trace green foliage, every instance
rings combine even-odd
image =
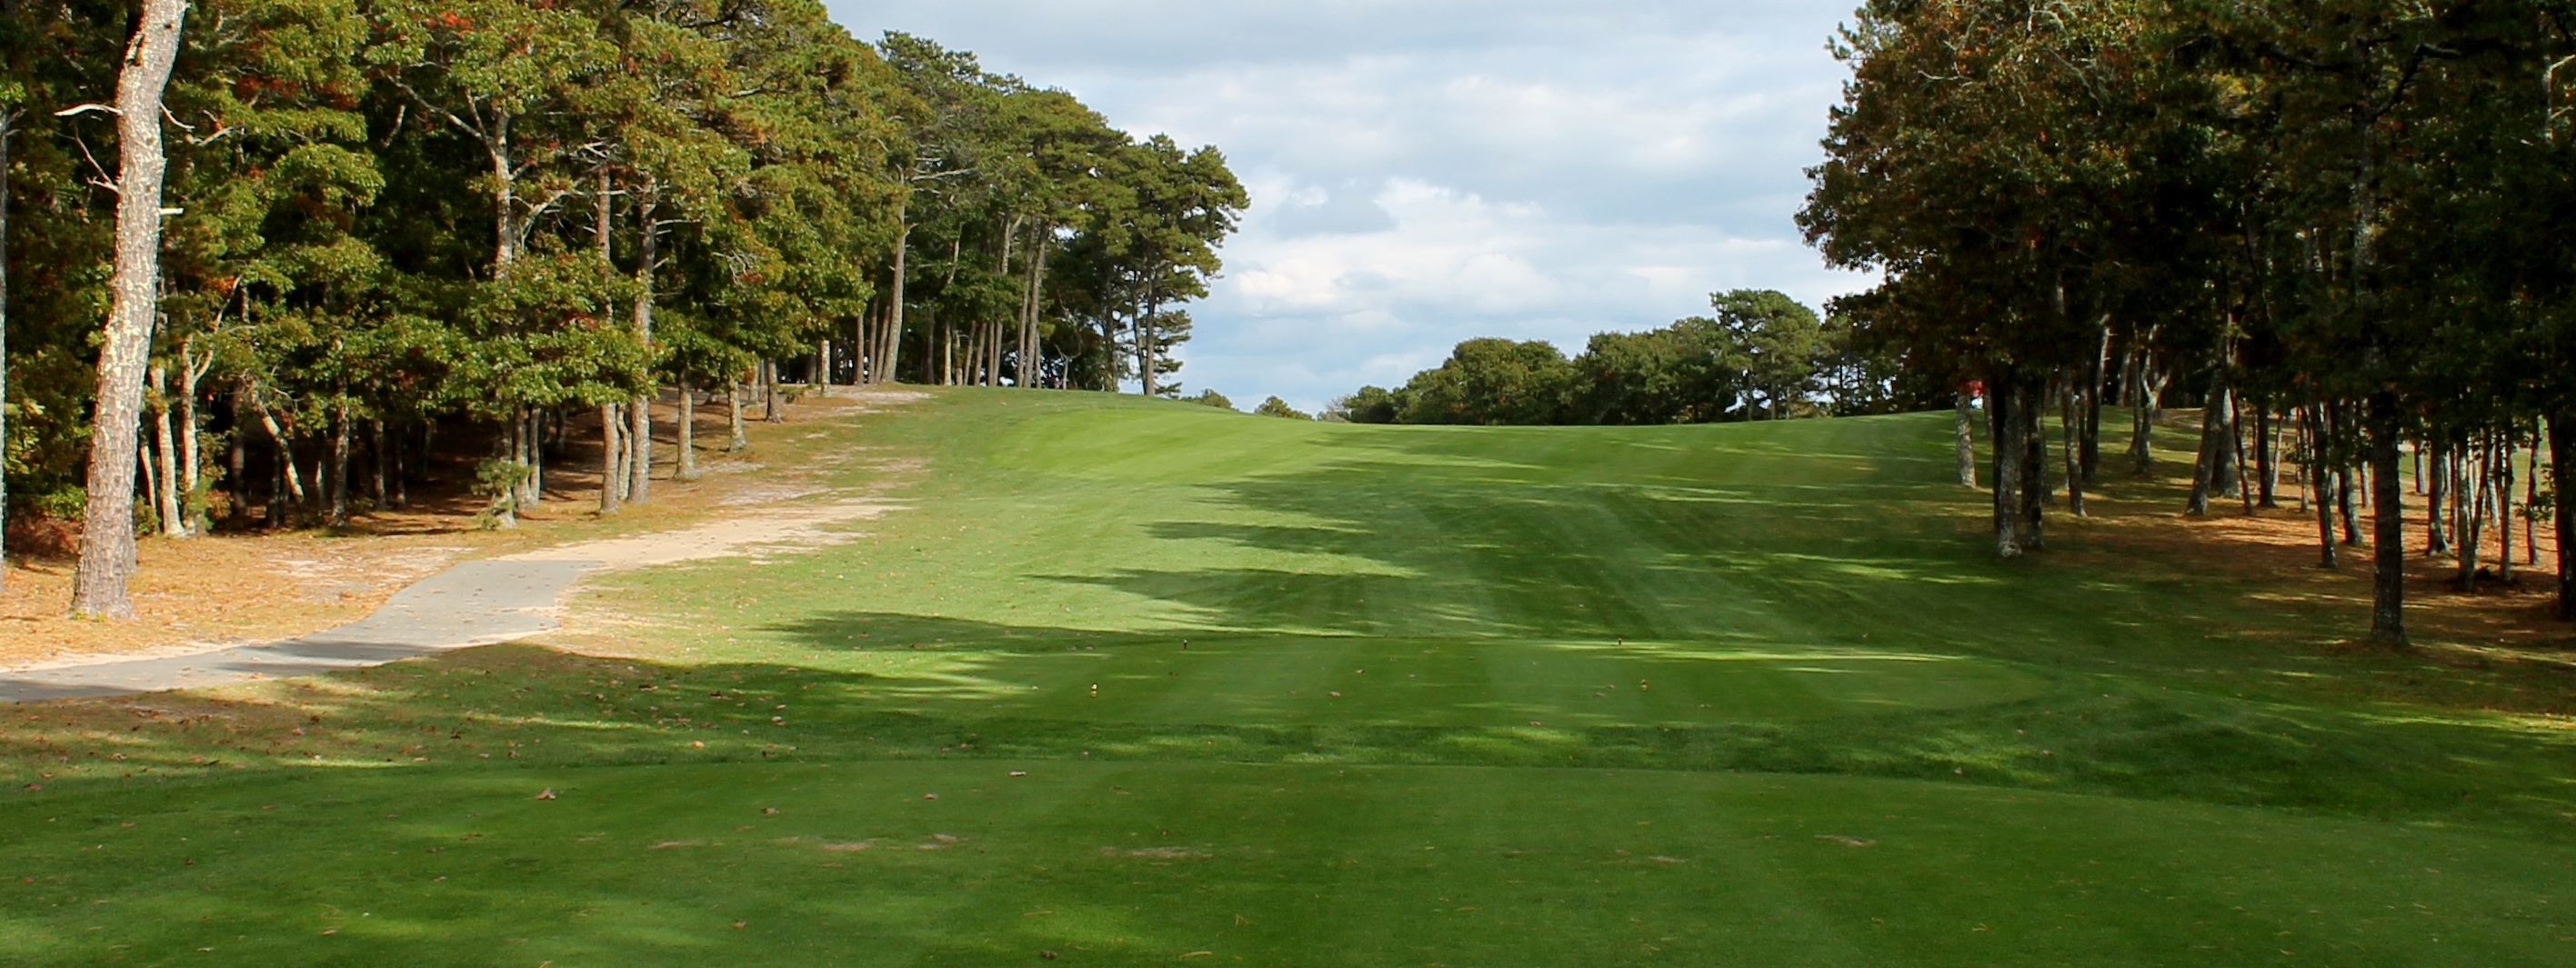
[[[1570,362],[1547,343],[1483,339],[1460,343],[1440,368],[1422,371],[1397,390],[1369,387],[1335,401],[1327,413],[1353,423],[1582,424],[1662,424],[1890,412],[1937,403],[1902,362],[1854,346],[1841,320],[1825,320],[1784,294],[1770,290],[1735,290],[1710,296],[1717,316],[1684,318],[1667,327],[1640,333],[1600,333]]]
[[[1399,420],[1408,424],[1535,424],[1560,422],[1575,382],[1575,369],[1553,345],[1545,342],[1483,338],[1460,342],[1440,367],[1416,374],[1401,391],[1405,401]]]
[[[155,361],[176,376],[161,399],[194,394],[200,433],[232,432],[270,418],[304,460],[322,451],[334,420],[371,421],[397,432],[442,423],[505,424],[627,399],[682,380],[701,385],[744,379],[762,359],[801,362],[825,339],[867,379],[1113,387],[1143,371],[1174,394],[1172,349],[1189,336],[1188,302],[1221,265],[1214,253],[1247,200],[1216,149],[1128,135],[1066,93],[985,71],[971,54],[898,32],[862,43],[812,0],[740,4],[703,0],[617,5],[490,0],[208,0],[190,18],[168,97],[169,188]],[[12,121],[8,478],[19,495],[59,489],[81,474],[113,198],[91,187],[95,160],[116,158],[113,127],[100,113],[53,114],[112,89],[130,15],[120,8],[57,0],[0,15],[0,116]],[[235,491],[269,479],[287,450],[260,433]],[[905,307],[889,311],[900,263]]]
[[[1252,411],[1253,415],[1303,420],[1313,419],[1310,415],[1296,410],[1279,397],[1273,395],[1268,397]]]
[[[1353,394],[1333,400],[1326,409],[1326,415],[1354,423],[1388,424],[1396,422],[1404,405],[1404,399],[1397,393],[1373,385],[1363,387]]]
[[[1228,398],[1213,389],[1207,389],[1196,395],[1183,399],[1220,409],[1231,410],[1235,407]]]

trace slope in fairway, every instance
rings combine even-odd
[[[160,773],[53,785],[0,806],[0,939],[21,963],[992,964],[1056,955],[1077,964],[2559,964],[2576,954],[2568,742],[2506,721],[2344,698],[2312,658],[2208,633],[2284,622],[2213,581],[1985,560],[1974,496],[1946,485],[1946,416],[1672,428],[1388,428],[1306,424],[1092,395],[963,390],[834,431],[877,453],[929,460],[908,511],[867,525],[868,538],[823,550],[625,576],[578,607],[621,622],[603,641],[631,658],[589,661],[507,646],[312,682],[236,688],[209,699],[206,730],[135,733],[121,748]],[[2218,663],[2269,677],[2214,680]]]

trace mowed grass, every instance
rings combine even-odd
[[[823,431],[860,454],[928,461],[906,504],[847,545],[624,575],[585,595],[578,656],[534,645],[496,647],[321,679],[19,710],[4,725],[12,783],[41,785],[0,802],[0,946],[12,964],[999,964],[1056,958],[1066,964],[1446,965],[2563,964],[2576,957],[2576,779],[2565,683],[2528,669],[2453,669],[2408,656],[2328,653],[2356,616],[2240,584],[2165,552],[2099,553],[2082,526],[2061,527],[2051,554],[1998,563],[1985,551],[1981,497],[1948,484],[1947,415],[1681,428],[1408,428],[1314,425],[1096,395],[959,390]]]

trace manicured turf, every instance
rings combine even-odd
[[[630,613],[621,661],[506,646],[308,682],[26,711],[8,727],[12,769],[60,773],[0,805],[0,947],[24,964],[1000,964],[1057,956],[1062,964],[1430,965],[2565,964],[2576,953],[2576,768],[2561,682],[2511,670],[2449,670],[2412,657],[2326,654],[2347,616],[2230,583],[2166,552],[2101,553],[2075,528],[2037,560],[1990,561],[1977,496],[1947,484],[1947,416],[1675,428],[1386,428],[1304,424],[1094,395],[958,390],[830,432],[873,455],[928,460],[908,504],[851,545],[623,576],[582,606]]]

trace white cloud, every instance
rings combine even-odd
[[[1184,350],[1184,382],[1248,400],[1275,393],[1306,409],[1367,382],[1389,385],[1442,358],[1456,340],[1482,335],[1551,339],[1571,352],[1596,330],[1645,328],[1705,310],[1707,291],[1738,287],[1780,288],[1813,305],[1867,281],[1825,269],[1790,224],[1843,73],[1822,48],[1850,2],[1709,6],[1617,0],[1589,3],[1309,0],[1295,5],[1128,0],[904,0],[835,4],[838,17],[862,37],[898,28],[977,52],[989,67],[1071,90],[1124,128],[1220,146],[1255,198],[1211,298],[1193,310],[1198,338]]]

